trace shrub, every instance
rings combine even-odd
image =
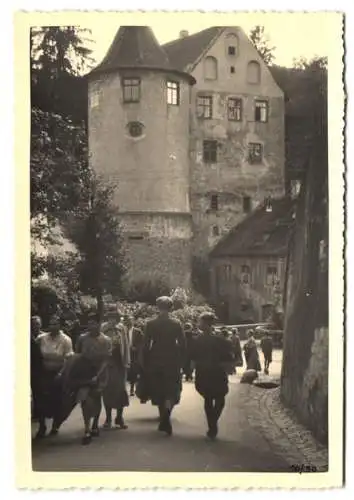
[[[151,281],[151,280],[146,281],[142,280],[125,287],[125,291],[123,293],[123,297],[125,301],[131,302],[135,302],[146,303],[151,305],[155,305],[156,300],[159,296],[166,295],[170,295],[170,289],[165,283],[160,280]]]

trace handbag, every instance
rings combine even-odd
[[[140,373],[137,381],[136,388],[136,395],[140,401],[140,402],[144,404],[145,403],[150,399],[148,392],[148,386],[146,378],[147,377],[143,375],[145,374]]]

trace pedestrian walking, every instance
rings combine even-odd
[[[233,328],[232,331],[231,341],[233,350],[234,361],[235,361],[233,373],[236,373],[236,368],[238,367],[242,367],[243,365],[242,350],[237,328]]]
[[[225,405],[225,398],[228,392],[228,374],[230,365],[233,361],[232,347],[230,342],[223,337],[213,333],[213,325],[215,320],[214,313],[206,312],[200,316],[200,329],[202,333],[194,340],[192,356],[195,362],[196,369],[195,380],[195,387],[197,391],[204,399],[204,406],[208,427],[207,436],[213,440],[218,434],[218,422]]]
[[[55,436],[58,432],[58,426],[55,418],[58,412],[61,399],[60,392],[60,387],[57,376],[63,367],[65,361],[69,356],[73,355],[73,350],[71,338],[61,330],[60,319],[58,315],[54,315],[50,318],[49,325],[49,332],[39,334],[36,338],[36,342],[39,347],[40,354],[42,358],[42,362],[41,379],[38,384],[37,388],[36,403],[38,415],[39,427],[36,437],[37,439],[42,438],[46,435],[46,419],[52,419],[52,426],[50,434]]]
[[[264,372],[267,376],[269,373],[269,367],[272,360],[273,344],[272,339],[268,331],[265,331],[265,333],[261,340],[260,346],[264,357]]]
[[[261,367],[258,353],[257,344],[253,335],[253,330],[249,330],[247,334],[248,339],[244,347],[244,351],[247,368],[247,370],[252,370],[261,371]]]
[[[37,420],[39,416],[38,407],[38,400],[40,396],[41,384],[43,377],[43,358],[39,344],[35,341],[38,335],[42,334],[41,329],[41,318],[38,316],[34,316],[31,318],[30,341],[30,377],[31,385],[32,407],[32,419]]]
[[[76,348],[76,352],[81,355],[78,359],[77,377],[80,388],[77,395],[77,399],[81,404],[82,412],[84,423],[84,435],[81,444],[86,445],[90,443],[93,437],[99,436],[99,419],[102,407],[102,393],[108,381],[107,367],[112,351],[112,343],[109,337],[101,332],[101,328],[100,319],[98,313],[93,312],[88,315],[87,324],[88,332],[80,335]]]
[[[183,368],[183,372],[185,377],[185,381],[192,381],[193,379],[193,371],[191,354],[192,350],[193,338],[194,337],[193,332],[193,327],[191,323],[186,323],[184,326],[184,331],[186,339],[186,352],[185,363]]]
[[[109,430],[112,426],[112,410],[116,410],[116,416],[114,422],[115,428],[128,429],[124,421],[123,412],[125,407],[129,406],[129,400],[126,388],[127,382],[127,374],[130,364],[130,352],[128,342],[128,337],[126,328],[122,321],[122,316],[114,305],[107,313],[107,322],[104,327],[103,331],[110,339],[112,343],[112,352],[107,365],[107,383],[103,390],[103,399],[106,415],[106,419],[103,427]]]
[[[158,430],[164,432],[168,435],[172,435],[172,427],[170,418],[174,407],[179,403],[182,389],[182,379],[181,372],[184,362],[186,347],[185,336],[181,324],[177,320],[170,317],[170,313],[173,303],[169,297],[159,297],[156,302],[158,310],[158,316],[146,323],[144,336],[143,359],[144,374],[147,383],[149,396],[153,405],[158,406],[160,421]]]
[[[128,381],[130,385],[130,395],[132,398],[135,394],[135,388],[137,383],[140,370],[140,353],[142,348],[143,342],[143,332],[138,326],[134,324],[132,318],[128,317],[126,321],[128,332],[128,341],[130,356],[130,367],[128,371]]]

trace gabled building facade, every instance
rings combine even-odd
[[[193,254],[206,253],[225,234],[268,197],[278,198],[284,194],[284,95],[257,51],[240,27],[215,27],[190,36],[183,34],[181,39],[164,45],[164,49],[174,65],[190,73],[197,82],[191,89],[190,130],[190,167],[191,177],[190,194],[193,223]]]
[[[288,252],[288,243],[291,235],[294,222],[294,216],[295,200],[284,198],[262,204],[258,207],[217,243],[210,253],[211,281],[211,297],[219,316],[223,321],[234,324],[260,322],[269,321],[275,313],[283,313],[283,294],[286,272],[286,260]]]
[[[214,27],[190,36],[184,31],[179,39],[160,47],[150,28],[129,26],[120,28],[104,60],[89,76],[89,147],[91,164],[98,173],[117,182],[116,202],[120,212],[127,246],[128,264],[128,281],[160,280],[170,286],[190,287],[193,256],[207,258],[209,252],[224,234],[250,214],[264,199],[281,197],[284,192],[284,96],[255,48],[239,27]]]

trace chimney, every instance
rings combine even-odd
[[[180,39],[185,38],[189,36],[189,32],[186,30],[181,30],[179,35]]]

